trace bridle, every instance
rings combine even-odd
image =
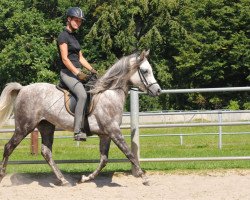
[[[141,81],[144,85],[146,88],[148,92],[149,93],[153,95],[153,93],[150,89],[150,87],[154,85],[154,84],[158,84],[157,81],[149,84],[147,80],[143,74],[141,68],[140,70],[140,66],[138,69],[138,73]]]

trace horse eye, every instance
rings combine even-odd
[[[143,74],[147,74],[148,72],[148,70],[146,69],[141,69],[141,73]]]

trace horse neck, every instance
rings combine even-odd
[[[116,97],[118,98],[114,99],[113,105],[117,107],[120,107],[121,110],[123,110],[125,104],[126,98],[128,94],[128,91],[123,89],[124,88],[116,88],[118,89],[114,89],[113,92],[116,93]]]
[[[100,102],[102,97],[100,96],[107,94],[107,96],[113,96],[117,98],[113,98],[109,99],[109,103],[110,101],[114,107],[118,108],[118,107],[122,110],[123,110],[125,102],[125,100],[128,94],[128,90],[125,90],[121,88],[117,88],[117,89],[106,90],[104,91],[93,95],[92,101],[89,112],[90,114],[93,111],[98,103],[99,102]],[[111,93],[112,91],[112,95],[108,94],[106,93]]]
[[[120,104],[122,103],[124,107],[126,96],[127,98],[128,93],[128,89],[121,88],[117,88],[115,89],[107,90],[103,93],[108,92],[112,92],[114,96],[114,97],[118,97],[120,99],[114,99],[113,105],[114,103],[114,105],[116,104]]]

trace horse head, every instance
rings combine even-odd
[[[152,67],[148,61],[149,51],[150,50],[147,51],[143,50],[140,55],[134,58],[131,58],[131,71],[134,72],[130,78],[130,82],[135,86],[139,88],[142,91],[146,92],[151,96],[157,96],[161,93],[161,89],[154,76],[153,72]]]

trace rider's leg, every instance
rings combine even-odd
[[[86,133],[84,133],[82,129],[84,124],[84,114],[85,106],[87,98],[87,94],[84,87],[80,81],[78,80],[76,76],[72,74],[69,70],[65,69],[63,71],[62,69],[60,74],[63,81],[74,95],[76,96],[77,100],[75,111],[74,126],[75,140],[86,140]]]
[[[84,127],[84,117],[85,111],[84,113],[85,107],[85,106],[87,99],[87,94],[82,84],[80,83],[79,83],[75,85],[74,90],[77,97],[77,102],[75,110],[75,117],[74,126],[75,140],[86,140],[86,134],[83,129]]]

